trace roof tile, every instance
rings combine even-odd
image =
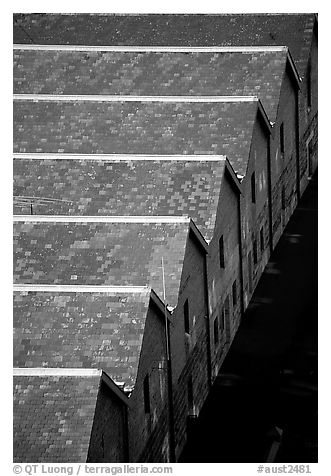
[[[87,458],[90,437],[99,385],[100,376],[92,377],[14,376],[14,412],[13,416],[14,428],[13,436],[14,440],[14,462],[85,462]]]
[[[236,172],[245,176],[254,122],[256,118],[258,105],[256,101],[244,102],[219,102],[215,103],[205,102],[201,103],[189,102],[182,103],[157,101],[151,103],[142,101],[132,102],[75,102],[19,101],[14,103],[14,152],[80,153],[91,154],[109,153],[114,154],[204,154],[227,155]]]

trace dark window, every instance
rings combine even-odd
[[[144,405],[145,413],[150,413],[150,399],[149,380],[149,375],[147,374],[144,379],[143,385],[144,401]]]
[[[225,263],[224,248],[224,244],[223,235],[222,235],[219,240],[219,258],[220,266],[221,268],[225,268]]]
[[[225,314],[224,307],[222,307],[221,312],[220,326],[220,330],[223,331],[225,327]]]
[[[227,342],[229,342],[230,338],[230,303],[229,294],[224,301],[223,312],[223,321],[224,319],[223,326],[223,330],[225,333],[225,337]]]
[[[253,260],[255,265],[256,265],[258,260],[257,246],[257,242],[255,239],[253,242]]]
[[[188,300],[187,298],[184,304],[184,325],[185,333],[189,334],[190,332],[190,327],[189,310],[189,305]]]
[[[285,210],[286,206],[286,200],[285,187],[282,188],[281,201],[282,209]]]
[[[214,320],[214,326],[213,324],[214,330],[214,342],[215,346],[216,346],[219,340],[219,320],[217,315]]]
[[[192,377],[189,377],[187,387],[188,406],[188,411],[189,415],[193,415],[194,413],[194,401],[193,384]]]
[[[261,253],[263,253],[265,245],[264,242],[264,233],[263,226],[260,231],[260,247]]]
[[[285,151],[285,141],[284,128],[284,124],[283,122],[280,126],[280,150],[282,155],[284,155]]]
[[[312,96],[311,77],[311,64],[309,63],[307,71],[307,106],[310,111],[312,104]]]
[[[232,288],[232,294],[233,306],[234,308],[237,304],[237,284],[236,279],[233,283]]]
[[[252,255],[251,250],[248,255],[248,274],[249,282],[248,280],[249,288],[249,292],[252,293],[253,287],[253,278],[252,261]]]
[[[256,201],[256,193],[255,176],[255,172],[253,172],[251,176],[251,197],[252,203],[255,203]]]

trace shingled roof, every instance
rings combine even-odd
[[[14,105],[14,153],[69,153],[92,154],[203,154],[226,155],[237,174],[244,176],[246,172],[254,123],[260,110],[266,124],[268,124],[264,111],[257,98],[246,98],[222,97],[206,98],[197,97],[191,98],[144,98],[128,97],[124,98],[112,97],[98,98],[87,96],[83,98],[63,97],[43,98],[37,95],[29,98],[17,96]]]
[[[57,44],[88,45],[126,45],[203,46],[256,45],[263,46],[267,45],[288,46],[302,76],[305,74],[316,15],[312,13],[286,14],[246,14],[207,14],[147,14],[125,15],[103,14],[20,14],[14,16],[14,43]]]
[[[211,239],[214,228],[222,178],[226,168],[231,167],[224,156],[186,156],[182,157],[170,156],[159,157],[153,156],[68,156],[62,155],[42,157],[38,154],[30,157],[19,157],[14,160],[14,179],[15,213],[30,213],[30,203],[34,214],[57,215],[149,215],[186,215],[191,217],[206,239]]]
[[[126,390],[131,390],[135,384],[146,319],[151,297],[151,290],[147,288],[120,288],[93,286],[88,287],[74,286],[44,286],[29,285],[14,287],[14,367],[29,368],[56,367],[60,368],[103,369],[115,382]]]
[[[14,234],[14,282],[18,284],[59,284],[125,286],[139,286],[149,284],[161,297],[163,293],[161,260],[163,256],[165,270],[167,275],[167,299],[170,306],[176,307],[188,235],[193,226],[188,218],[148,217],[137,218],[133,217],[122,218],[110,217],[82,217],[23,216],[15,217]]]
[[[61,50],[60,46],[50,50],[31,46],[31,49],[14,49],[14,92],[18,94],[46,94],[83,95],[90,94],[113,95],[182,95],[259,96],[272,122],[276,120],[280,91],[287,61],[291,64],[286,47],[263,50],[249,49],[242,51],[235,49],[221,49],[193,51],[189,49],[160,51],[147,48],[133,52],[129,49],[120,51],[114,48],[75,50]]]
[[[58,461],[62,463],[73,462],[86,462],[87,458],[94,416],[101,377],[97,372],[93,375],[84,376],[56,375],[37,375],[16,371],[14,377],[14,389],[13,436],[15,448],[13,461],[21,463],[32,462],[54,462]]]

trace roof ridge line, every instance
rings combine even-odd
[[[23,368],[13,367],[13,375],[16,376],[102,376],[102,369],[82,368],[52,368],[46,367]]]
[[[93,223],[189,223],[191,219],[187,216],[159,216],[155,215],[147,216],[107,216],[88,216],[80,215],[82,216],[64,215],[14,215],[13,220],[15,222],[51,222],[55,223],[57,222],[61,223],[70,222]]]
[[[209,161],[214,161],[225,160],[227,156],[220,154],[187,154],[189,155],[181,154],[175,154],[171,155],[167,154],[96,154],[54,153],[13,153],[12,155],[14,159],[43,159],[41,158],[50,159],[73,159],[98,160],[135,161],[150,161],[154,160],[173,161]]]
[[[35,284],[13,284],[13,292],[26,292],[30,291],[49,292],[79,292],[83,293],[88,292],[110,293],[108,292],[117,293],[125,293],[129,294],[140,293],[147,293],[147,294],[151,292],[151,287],[146,285],[142,286],[108,285],[99,285],[55,284]]]
[[[73,101],[106,102],[164,102],[187,103],[213,103],[236,102],[256,102],[260,99],[256,96],[178,96],[144,96],[122,95],[62,95],[40,94],[14,94],[13,97],[14,101],[30,101],[69,102]]]
[[[270,45],[252,46],[245,45],[241,46],[197,46],[193,47],[185,46],[142,46],[104,45],[100,46],[96,45],[63,45],[55,44],[51,45],[31,44],[13,44],[13,50],[57,51],[64,51],[82,52],[86,51],[109,52],[135,52],[139,53],[150,52],[160,53],[164,52],[175,53],[225,53],[268,52],[278,52],[283,51],[286,47],[282,45],[278,45],[274,46]]]

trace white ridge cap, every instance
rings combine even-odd
[[[197,47],[177,46],[116,46],[72,45],[43,45],[21,44],[16,44],[12,47],[15,50],[54,51],[92,52],[132,52],[143,53],[148,52],[163,53],[231,53],[235,52],[242,53],[267,52],[272,52],[287,51],[287,46],[272,46],[268,45],[264,46],[201,46]]]
[[[226,160],[226,155],[220,155],[209,154],[201,155],[190,155],[176,154],[172,155],[142,154],[82,154],[60,153],[12,153],[13,158],[22,159],[35,159],[42,160],[40,159],[59,160],[63,159],[82,160],[93,160],[116,161],[185,161],[189,162],[210,161],[218,162],[222,160]]]
[[[47,215],[14,215],[13,220],[15,222],[36,222],[40,223],[44,222],[63,223],[71,222],[84,223],[189,223],[191,219],[187,216],[82,216]]]
[[[14,101],[32,101],[36,102],[40,101],[51,102],[76,102],[80,101],[85,102],[152,102],[177,103],[216,103],[239,102],[255,102],[260,100],[255,96],[144,96],[122,95],[80,95],[36,94],[13,94]]]
[[[37,367],[33,368],[13,368],[13,375],[16,376],[67,376],[74,377],[79,376],[83,377],[98,376],[102,376],[102,370],[98,369],[68,368],[50,368]]]
[[[90,293],[113,293],[126,294],[143,293],[147,293],[147,294],[151,292],[151,288],[147,286],[119,286],[97,285],[66,285],[44,284],[13,284],[13,292],[57,292]]]

